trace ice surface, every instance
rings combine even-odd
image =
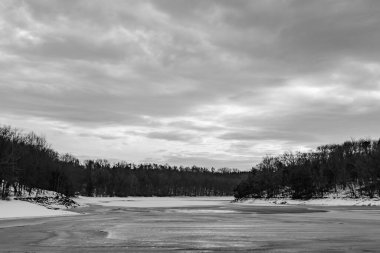
[[[232,201],[234,199],[232,196],[228,197],[169,197],[129,197],[125,198],[111,197],[82,197],[82,196],[75,199],[74,200],[81,205],[88,205],[88,204],[105,206],[126,207],[148,208],[149,207],[178,207],[201,206],[208,206],[219,205],[223,203]]]
[[[0,220],[0,240],[1,250],[5,252],[127,252],[149,252],[153,251],[164,252],[212,252],[217,251],[232,252],[378,252],[380,245],[380,207],[374,206],[322,206],[286,205],[261,206],[250,204],[231,203],[232,198],[162,198],[158,197],[148,198],[93,198],[79,197],[81,204],[95,204],[78,210],[87,214],[81,215],[56,217],[52,219],[18,219]],[[32,205],[26,202],[22,204]]]
[[[218,214],[235,213],[237,212],[235,210],[217,209],[169,209],[165,211],[169,213],[188,213],[197,214],[197,213],[201,214],[205,213],[206,214],[211,214],[213,213]]]

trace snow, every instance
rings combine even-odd
[[[224,202],[229,202],[234,199],[232,196],[228,197],[127,197],[123,198],[115,197],[84,197],[80,196],[74,200],[82,206],[87,205],[98,205],[105,206],[141,208],[166,207],[178,207],[201,206],[214,206],[222,204]]]
[[[228,203],[234,200],[233,196],[229,197],[86,197],[80,196],[74,200],[82,206],[95,205],[117,207],[144,208],[151,208],[160,207],[164,208],[181,207],[192,207],[196,206],[200,207],[205,206],[216,206]],[[241,205],[270,206],[283,205],[300,205],[323,206],[380,206],[380,198],[359,198],[355,199],[342,196],[332,195],[324,198],[305,200],[295,200],[288,198],[253,199],[249,199],[241,201],[235,202],[232,204]]]
[[[48,197],[54,197],[58,195],[58,193],[53,191],[44,190],[40,189],[33,189],[30,193],[26,191],[24,191],[22,192],[22,196],[28,197],[26,196],[33,197],[43,197],[41,196]]]
[[[9,190],[9,195],[10,197],[54,197],[60,194],[57,193],[57,192],[40,189],[33,189],[29,191],[25,189],[22,189],[19,196],[18,194],[17,196],[16,195],[14,191],[12,186]],[[2,187],[1,183],[0,186]]]
[[[295,200],[287,198],[281,198],[259,199],[250,199],[242,201],[237,202],[237,204],[244,205],[266,206],[283,205],[300,205],[323,206],[380,206],[380,198],[371,198],[373,199],[365,198],[359,198],[355,199],[351,198],[335,197],[328,197],[326,198],[322,198],[306,200]]]
[[[9,200],[0,200],[0,219],[26,218],[37,217],[48,217],[52,216],[73,215],[77,215],[78,213],[67,211],[68,207],[76,207],[75,203],[70,203],[70,199],[65,199],[56,192],[39,189],[34,189],[31,191],[22,190],[21,195],[16,197],[14,191],[13,193],[13,188],[10,188],[10,193]]]
[[[61,216],[64,215],[76,215],[79,213],[69,212],[71,211],[57,210],[49,209],[43,206],[36,204],[24,201],[16,200],[10,200],[8,201],[4,200],[0,200],[0,219],[20,218],[39,217]]]
[[[364,197],[356,198],[352,198],[352,194],[349,188],[339,188],[327,194],[322,198],[315,198],[307,200],[298,200],[292,199],[288,197],[276,198],[271,198],[267,199],[263,198],[257,199],[248,199],[241,201],[235,202],[242,205],[268,206],[283,205],[300,205],[323,206],[380,206],[380,197],[378,196],[372,198]]]

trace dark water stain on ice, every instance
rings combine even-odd
[[[360,252],[376,252],[380,247],[380,209],[375,207],[318,207],[296,206],[248,206],[233,204],[227,202],[217,206],[142,208],[111,207],[93,206],[75,210],[88,214],[75,216],[26,219],[0,220],[0,252],[142,252],[155,251],[162,252],[174,251],[183,252],[212,252],[216,251],[229,252]]]

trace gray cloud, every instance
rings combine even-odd
[[[80,37],[67,36],[63,38],[48,38],[51,39],[36,45],[25,48],[13,48],[11,52],[15,52],[27,55],[47,58],[63,60],[69,59],[70,60],[101,61],[106,61],[110,62],[123,60],[127,55],[128,51],[126,50],[128,46],[127,44],[117,45],[113,45],[109,43],[95,44],[93,41],[84,39]]]
[[[207,164],[224,164],[246,168],[247,164],[257,162],[262,154],[281,152],[292,147],[314,147],[320,144],[342,141],[351,137],[378,137],[380,98],[380,32],[380,1],[305,1],[301,0],[237,1],[212,0],[206,1],[113,1],[106,4],[102,1],[52,1],[32,0],[28,1],[3,1],[0,5],[0,119],[16,122],[13,118],[22,118],[42,125],[65,126],[66,136],[79,137],[78,133],[86,133],[106,143],[119,143],[118,149],[109,151],[108,156],[124,159],[119,142],[125,137],[140,148],[128,150],[131,159],[141,160],[146,149],[153,153],[157,153],[154,145],[165,145],[159,155],[150,158],[176,163],[189,161]],[[179,154],[168,155],[177,148],[190,155],[181,158]],[[46,136],[53,144],[61,140],[62,136]],[[60,144],[61,149],[69,152],[74,146]],[[198,148],[209,157],[193,154]],[[17,119],[17,128],[25,125]],[[84,139],[81,147],[87,146]]]
[[[151,132],[145,135],[145,136],[149,138],[165,140],[170,141],[175,141],[190,142],[197,138],[194,135],[182,132]]]
[[[81,133],[77,135],[80,135],[78,136],[85,137],[95,137],[105,140],[114,140],[122,138],[119,136],[114,136],[107,134],[109,135],[105,134],[87,133]]]
[[[240,131],[228,132],[221,135],[218,137],[224,140],[229,140],[252,141],[275,140],[283,140],[296,142],[299,141],[306,141],[311,142],[315,141],[315,137],[311,133],[307,134],[293,131],[293,130],[287,132],[283,131],[273,130],[263,130],[257,131],[247,130],[245,131]]]
[[[169,126],[174,127],[180,128],[186,130],[190,130],[202,132],[213,132],[223,130],[224,128],[220,126],[214,124],[210,125],[203,125],[197,124],[193,122],[186,120],[182,120],[184,121],[175,121],[168,124]]]

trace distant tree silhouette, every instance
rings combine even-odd
[[[34,189],[41,189],[54,191],[69,196],[80,194],[88,196],[198,196],[221,196],[233,194],[233,188],[249,173],[223,168],[217,171],[195,166],[189,167],[179,167],[167,165],[149,164],[133,164],[125,162],[121,162],[111,165],[107,160],[88,160],[82,165],[78,159],[69,154],[60,155],[49,147],[45,139],[33,133],[24,134],[19,130],[6,126],[0,128],[0,175],[1,197],[6,199],[12,186],[16,193],[25,190],[30,192]]]
[[[376,195],[380,196],[380,140],[374,141],[366,139],[362,139],[357,141],[351,140],[339,145],[326,145],[318,147],[315,151],[307,152],[288,153],[275,157],[265,157],[262,162],[258,164],[257,168],[253,168],[246,180],[241,181],[235,189],[235,196],[237,199],[250,197],[256,198],[263,197],[290,197],[298,199],[306,199],[314,197],[322,197],[327,193],[341,189],[346,189],[350,191],[352,197],[366,196],[371,198]]]

